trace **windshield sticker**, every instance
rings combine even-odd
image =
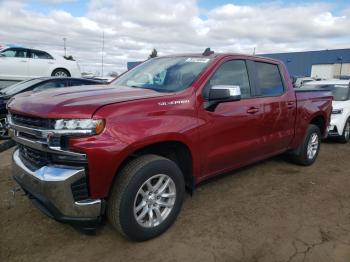
[[[166,101],[157,103],[161,106],[172,105],[186,104],[190,102],[189,100],[178,100],[176,101]]]
[[[207,63],[211,60],[208,58],[188,58],[184,61],[186,62],[201,63]]]

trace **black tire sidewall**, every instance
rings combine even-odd
[[[318,156],[320,150],[321,142],[321,133],[318,127],[314,125],[310,125],[308,129],[308,132],[304,142],[303,149],[303,154],[304,162],[306,165],[310,165],[314,163],[316,160]],[[316,154],[313,158],[314,159],[309,159],[307,155],[308,144],[311,138],[312,134],[313,134],[316,133],[318,137],[318,148]]]
[[[121,199],[119,210],[120,208],[119,218],[121,227],[125,235],[134,240],[141,241],[149,239],[161,234],[171,226],[175,220],[181,209],[184,196],[185,188],[183,176],[177,165],[172,161],[165,159],[160,159],[149,163],[137,170],[128,184]],[[174,181],[176,189],[176,198],[174,206],[171,212],[161,224],[153,228],[146,228],[139,225],[134,216],[133,209],[135,197],[139,189],[145,181],[156,174],[166,174]]]
[[[346,127],[349,123],[350,125],[350,118],[348,118],[344,126],[344,128],[342,136],[340,137],[341,141],[341,142],[346,143],[348,143],[350,139],[350,137],[346,138],[345,133]]]
[[[64,72],[66,75],[66,77],[70,77],[70,76],[69,72],[65,69],[56,69],[52,72],[51,76],[56,76],[54,75],[58,72]]]

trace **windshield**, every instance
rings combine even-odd
[[[349,85],[343,84],[338,84],[330,85],[332,84],[322,85],[316,85],[318,84],[313,85],[309,84],[310,85],[305,85],[302,87],[309,88],[323,88],[331,90],[332,94],[334,98],[333,100],[336,101],[345,101],[349,99]]]
[[[190,86],[193,82],[208,64],[210,60],[209,58],[195,57],[166,57],[164,58],[157,58],[151,59],[145,62],[128,72],[116,79],[111,85],[126,86],[136,88],[145,88],[160,92],[175,92],[183,90]]]
[[[31,80],[23,81],[13,85],[7,87],[1,90],[1,93],[7,95],[14,95],[42,81],[41,79],[33,79]]]

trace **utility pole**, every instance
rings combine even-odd
[[[253,54],[254,55],[255,55],[256,47],[254,47]]]
[[[66,47],[66,37],[63,38],[64,46],[64,56],[66,57],[67,56]]]
[[[102,70],[101,69],[102,73],[101,75],[103,78],[104,72],[104,32],[103,30],[102,39],[102,51],[101,64],[101,68]]]

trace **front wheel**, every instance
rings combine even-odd
[[[119,174],[113,186],[107,205],[107,215],[110,222],[116,229],[131,240],[142,241],[156,237],[166,231],[174,222],[181,209],[185,191],[185,185],[182,173],[178,166],[172,161],[166,158],[155,155],[145,155],[137,158],[128,163]]]
[[[350,119],[346,119],[348,120],[346,121],[342,135],[339,137],[339,141],[342,143],[348,143],[350,139]]]
[[[316,125],[310,124],[307,130],[306,135],[302,144],[294,155],[293,158],[294,162],[298,164],[306,166],[310,165],[314,163],[319,153],[321,141],[321,134],[320,129]]]

